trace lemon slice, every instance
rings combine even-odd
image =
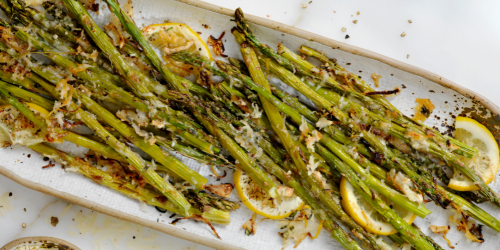
[[[262,190],[258,185],[249,178],[249,176],[242,172],[237,170],[234,174],[234,182],[238,195],[247,208],[260,215],[272,219],[282,219],[287,217],[295,211],[301,208],[303,204],[302,200],[294,194],[289,197],[281,195],[275,198],[272,198],[264,192]]]
[[[457,117],[455,128],[455,138],[459,141],[478,150],[478,154],[472,158],[468,158],[459,156],[460,160],[468,166],[474,169],[475,171],[483,180],[487,184],[494,180],[500,164],[498,144],[492,134],[485,126],[470,118],[464,117]],[[479,189],[472,181],[456,170],[453,177],[450,181],[448,187],[460,191],[474,191]]]
[[[187,76],[191,74],[192,66],[170,59],[167,55],[184,50],[212,59],[209,48],[202,38],[188,26],[184,24],[174,23],[164,23],[162,24],[155,24],[145,27],[142,31],[144,36],[152,46],[161,50],[162,56],[168,67],[171,71],[182,76]]]
[[[389,235],[397,232],[395,228],[390,223],[386,222],[386,219],[379,214],[376,210],[372,208],[370,204],[366,202],[362,196],[356,193],[352,185],[348,182],[346,178],[342,178],[340,186],[342,201],[342,205],[346,211],[357,223],[368,231],[375,234],[382,235]],[[379,197],[388,205],[402,218],[409,224],[412,224],[416,217],[417,216],[382,196]]]

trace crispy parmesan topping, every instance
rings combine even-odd
[[[207,41],[207,44],[213,47],[213,49],[214,53],[218,56],[226,57],[228,56],[223,54],[225,50],[224,45],[222,39],[224,37],[225,33],[225,30],[217,39],[211,35],[210,36]]]
[[[206,190],[212,193],[219,195],[223,197],[229,198],[230,195],[233,189],[234,188],[232,184],[228,183],[224,183],[224,184],[217,185],[211,184],[206,185]]]
[[[314,157],[312,154],[309,158],[309,163],[308,161],[307,167],[308,175],[310,175],[314,172],[321,162],[322,161],[319,161],[315,163],[314,161]]]
[[[111,22],[109,23],[103,27],[105,31],[111,39],[112,42],[115,47],[117,47],[122,48],[125,44],[125,40],[121,33],[115,25]]]
[[[299,129],[302,133],[302,135],[307,135],[309,131],[308,124],[304,116],[301,116],[301,126],[300,124]]]
[[[431,102],[430,99],[425,99],[417,98],[416,101],[417,104],[415,108],[415,114],[414,119],[423,122],[430,116],[433,111],[435,107]]]
[[[420,205],[423,201],[423,196],[419,194],[412,190],[413,186],[414,186],[412,181],[410,179],[400,172],[396,173],[395,169],[391,169],[388,176],[390,178],[394,181],[394,186],[399,190],[405,194],[411,202],[412,201],[416,202]]]
[[[1,110],[0,115],[0,147],[6,147],[18,144],[27,146],[43,142],[45,137],[40,133],[38,128],[28,119],[24,116],[16,109],[11,106],[5,108]]]
[[[379,79],[383,77],[380,75],[375,74],[377,73],[372,73],[372,75],[371,76],[374,81],[375,87],[378,88],[379,86]]]
[[[277,188],[277,192],[280,196],[291,197],[293,195],[294,189],[286,186],[278,185]]]
[[[146,114],[146,113],[143,112],[139,110],[119,110],[115,115],[123,121],[129,122],[132,127],[139,136],[143,137],[145,141],[152,145],[156,142],[156,138],[153,133],[142,130],[141,131],[141,127],[145,127],[149,125],[149,120]]]
[[[298,217],[294,220],[290,221],[281,222],[280,229],[284,230],[283,232],[279,232],[279,235],[283,238],[284,244],[284,248],[286,248],[292,239],[295,243],[294,248],[298,247],[301,242],[307,237],[314,239],[311,233],[317,235],[318,229],[320,229],[321,225],[315,218],[307,218],[303,217],[299,218]]]
[[[466,214],[459,208],[454,207],[460,212],[458,212],[455,210],[451,210],[455,212],[455,214],[451,216],[450,215],[450,220],[455,223],[457,224],[457,230],[459,231],[463,231],[468,239],[474,242],[483,243],[484,241],[482,233],[482,225],[477,225],[471,220],[469,220],[469,216]]]
[[[254,213],[251,218],[251,219],[246,222],[242,225],[242,227],[245,231],[245,233],[247,236],[254,235],[256,232],[256,221],[257,215],[258,214]]]
[[[447,241],[449,247],[453,249],[455,248],[451,243],[449,239],[446,238],[447,233],[449,232],[450,228],[449,226],[440,226],[430,225],[430,228],[433,233],[441,233],[443,234],[443,238]]]
[[[320,130],[321,129],[325,127],[329,126],[333,124],[333,122],[329,120],[324,117],[321,117],[316,123],[316,128],[317,126]]]
[[[314,144],[317,142],[319,142],[321,138],[321,134],[316,130],[315,130],[311,132],[311,135],[306,138],[306,145],[308,149],[312,152],[315,152]]]

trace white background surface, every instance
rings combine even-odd
[[[500,65],[500,51],[497,47],[500,43],[500,2],[490,1],[420,1],[416,2],[404,1],[338,1],[316,0],[310,1],[282,0],[206,0],[208,2],[228,8],[242,7],[245,13],[267,18],[382,54],[433,72],[477,92],[500,106],[500,85],[494,76]],[[7,197],[10,191],[14,195],[4,199],[0,198],[0,246],[16,238],[31,236],[51,236],[65,239],[84,249],[141,249],[140,244],[161,249],[209,249],[180,239],[152,230],[116,220],[113,228],[106,228],[100,223],[93,224],[93,230],[81,227],[77,220],[96,218],[96,222],[104,220],[107,216],[76,206],[70,206],[68,211],[62,214],[69,203],[28,189],[0,175],[0,197]],[[50,216],[59,216],[60,222],[55,228],[48,223]],[[342,27],[347,29],[346,33],[341,32]],[[24,222],[28,228],[21,228]],[[405,37],[400,36],[402,32],[406,33]],[[308,8],[301,7],[304,2]],[[349,35],[350,39],[345,39],[345,35]],[[99,244],[101,238],[106,239]],[[358,20],[356,25],[352,20]]]

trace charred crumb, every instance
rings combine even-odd
[[[404,84],[402,84],[402,88],[405,89],[406,89],[406,85]]]
[[[55,163],[52,163],[52,161],[48,161],[50,162],[46,165],[41,167],[44,168],[42,169],[53,167],[55,166]]]
[[[372,95],[391,95],[400,93],[400,89],[398,88],[393,89],[395,90],[379,91],[374,91],[365,93],[363,94],[369,96]]]
[[[433,90],[429,90],[430,93],[435,93],[435,91]]]
[[[202,24],[202,26],[206,29],[211,29],[211,27],[207,24]]]
[[[347,39],[351,36],[347,35],[346,34],[345,39]]]
[[[51,218],[51,222],[50,222],[52,226],[56,227],[59,222],[59,221],[58,217],[52,216]]]
[[[45,157],[44,156],[43,161],[47,161],[51,158],[48,157]]]
[[[11,197],[13,195],[12,192],[9,192],[9,197]]]

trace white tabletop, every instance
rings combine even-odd
[[[293,0],[206,0],[206,2],[233,9],[240,7],[247,13],[270,19],[382,54],[433,72],[473,90],[500,105],[500,83],[493,76],[500,65],[500,1],[443,1],[342,1],[320,0],[307,1]],[[0,246],[16,238],[31,236],[50,236],[64,239],[84,249],[210,249],[147,228],[115,219],[26,188],[0,175]],[[58,217],[60,223],[55,227],[49,223],[52,216]],[[106,220],[112,220],[112,223],[102,223]],[[346,27],[346,32],[342,32],[342,27]],[[402,37],[403,31],[407,35]]]

